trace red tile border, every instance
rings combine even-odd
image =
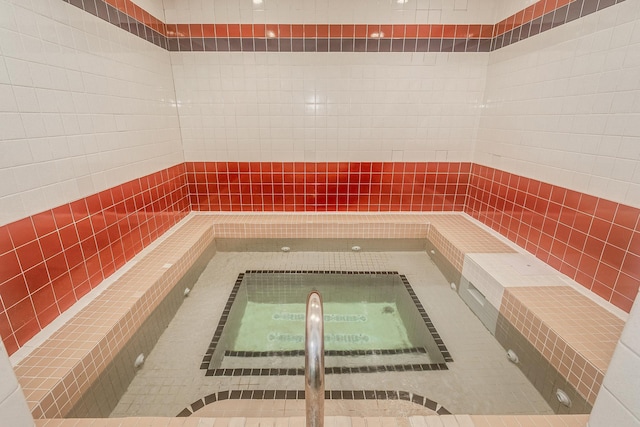
[[[194,211],[276,211],[309,212],[354,211],[376,212],[395,211],[461,211],[464,207],[471,163],[371,163],[367,162],[317,163],[188,162],[186,166],[191,206]]]
[[[640,259],[640,209],[628,206],[484,166],[474,164],[465,211],[535,255],[542,260],[628,313],[640,287],[640,264],[635,263]]]
[[[640,287],[640,209],[635,208],[488,167],[469,163],[430,162],[424,163],[334,162],[325,163],[262,162],[187,162],[0,227],[0,334],[10,354],[104,279],[112,274],[190,211],[345,212],[463,211],[492,228],[621,309],[629,311]]]
[[[170,51],[267,51],[292,52],[486,52],[500,48],[615,4],[616,0],[541,0],[495,24],[296,24],[248,24],[226,23],[166,24],[151,15],[130,0],[97,0],[89,2],[78,0],[63,0]]]
[[[7,351],[11,354],[80,298],[123,265],[188,213],[189,205],[185,177],[185,165],[181,164],[137,179],[87,197],[0,227],[0,296],[2,300],[0,307],[0,331]]]

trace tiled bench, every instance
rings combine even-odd
[[[523,250],[517,251],[502,242],[500,238],[473,231],[474,225],[463,227],[448,219],[440,225],[437,218],[431,222],[430,239],[435,242],[444,241],[436,245],[464,279],[461,283],[461,295],[506,348],[519,347],[521,368],[555,410],[566,411],[555,400],[555,388],[566,386],[549,372],[552,368],[560,375],[581,403],[572,410],[588,412],[593,404],[624,326],[626,315],[606,302],[599,304],[585,295],[588,291],[579,292],[580,285],[572,286],[568,278]],[[478,291],[478,303],[462,293],[470,287]],[[488,235],[498,243],[486,242]],[[533,352],[539,353],[540,358],[534,357]]]
[[[504,319],[526,338],[541,355],[571,384],[590,406],[593,406],[615,348],[624,327],[624,321],[569,286],[543,286],[539,287],[515,287],[505,289],[500,312]],[[497,332],[498,339],[505,331]]]
[[[185,223],[149,253],[141,259],[78,313],[16,365],[14,369],[35,419],[66,417],[103,373],[129,340],[195,261],[206,250],[213,238],[211,223],[207,218],[195,217]]]

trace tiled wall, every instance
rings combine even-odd
[[[467,161],[472,155],[474,136],[480,113],[477,107],[482,98],[487,60],[487,55],[459,55],[435,54],[427,56],[407,54],[366,55],[355,53],[330,54],[282,53],[262,56],[246,52],[206,54],[171,53],[176,88],[186,161],[256,161],[335,162],[354,161],[387,162]]]
[[[3,0],[3,38],[25,46],[35,42],[52,43],[67,54],[62,64],[52,55],[43,63],[28,62],[24,50],[4,41],[0,67],[7,112],[0,114],[10,126],[4,134],[6,190],[3,205],[12,207],[2,221],[32,224],[25,233],[5,236],[7,262],[2,287],[17,297],[3,297],[3,310],[30,314],[25,322],[7,329],[14,339],[10,351],[67,305],[42,298],[16,308],[19,302],[52,291],[57,272],[39,269],[49,257],[75,246],[75,252],[64,253],[66,268],[82,265],[87,277],[72,282],[80,294],[101,276],[78,250],[86,239],[95,239],[88,229],[78,228],[70,246],[62,241],[61,226],[43,231],[49,236],[38,236],[37,221],[52,206],[70,206],[69,200],[91,200],[103,189],[116,188],[128,177],[139,177],[146,169],[161,170],[170,159],[181,157],[177,109],[182,129],[191,207],[200,210],[326,211],[353,210],[468,210],[610,301],[628,310],[637,287],[634,209],[621,223],[615,214],[586,211],[590,225],[576,223],[578,210],[570,198],[557,220],[552,209],[540,227],[541,210],[523,219],[520,214],[533,208],[514,199],[524,209],[513,214],[486,187],[486,168],[477,167],[471,201],[466,204],[470,163],[464,163],[474,154],[473,139],[481,115],[487,55],[435,55],[363,56],[352,54],[301,56],[290,52],[262,58],[249,53],[207,55],[172,53],[176,100],[166,52],[116,29],[111,23],[162,46],[171,27],[129,1],[85,3],[74,1],[53,3],[51,8],[26,9],[21,2]],[[455,16],[461,23],[491,20],[468,2],[428,9],[426,22],[447,23]],[[500,34],[551,11],[560,17],[564,2],[539,2],[495,25]],[[39,237],[55,238],[60,237],[61,251],[53,253]],[[615,7],[579,21],[593,20],[622,15]],[[97,42],[127,54],[98,56]],[[625,39],[632,46],[635,35],[614,37],[629,26],[617,25],[611,40]],[[270,6],[264,8],[265,15],[243,15],[239,22],[255,22],[256,16],[271,16]],[[51,41],[45,25],[53,25],[63,36]],[[553,209],[560,209],[560,201],[536,194]],[[516,198],[519,177],[505,181]],[[85,40],[79,49],[69,52],[73,38]],[[579,3],[584,14],[595,10],[588,1]],[[206,17],[193,1],[192,17]],[[300,26],[316,35],[323,25]],[[420,6],[412,5],[414,19],[421,20]],[[162,7],[152,0],[147,5],[157,14]],[[123,59],[135,50],[135,65]],[[31,255],[35,246],[42,247],[40,255]],[[484,123],[493,115],[482,112]],[[354,157],[358,162],[337,163]],[[112,264],[121,258],[112,252]],[[25,280],[5,285],[16,277]],[[143,231],[141,239],[155,233]],[[44,134],[29,134],[39,128]],[[90,247],[82,249],[95,257]],[[497,87],[487,93],[501,93]],[[338,20],[333,14],[326,22]]]
[[[0,335],[9,354],[14,352],[61,313],[127,262],[165,231],[174,225],[188,213],[189,204],[185,182],[185,168],[182,164],[123,184],[0,227]]]
[[[328,163],[234,162],[187,162],[187,178],[192,209],[206,211],[415,211],[461,211],[464,207],[471,168],[471,164],[442,162],[424,163],[380,163],[360,162]]]
[[[165,19],[165,0],[135,0],[133,4],[149,14],[151,17],[156,19],[161,22],[170,22]],[[121,9],[124,4],[125,9],[133,3],[131,2],[114,0],[110,0],[105,2],[117,8],[119,5]],[[159,28],[163,28],[160,25]]]
[[[204,0],[164,0],[166,22],[172,24],[182,23],[186,24],[197,23],[298,23],[302,24],[319,23],[337,24],[350,23],[367,23],[414,24],[418,23],[441,24],[455,24],[496,23],[494,3],[481,0],[433,1],[397,1],[373,2],[366,0],[354,0],[347,2],[336,0],[318,0],[311,2],[301,2],[294,0],[238,2],[233,0],[208,1]],[[510,0],[525,7],[532,2],[525,0]]]
[[[640,283],[640,236],[639,209],[561,187],[484,166],[474,164],[465,211],[507,237],[555,268],[578,282],[606,300],[628,312],[637,294]]]
[[[2,234],[0,292],[3,304],[0,319],[5,346],[12,353],[27,340],[181,218],[189,209],[211,211],[466,211],[612,303],[628,312],[637,292],[640,279],[637,269],[640,253],[639,210],[548,184],[469,163],[309,163],[189,162],[16,222],[0,228]]]
[[[588,426],[593,427],[606,427],[614,425],[636,427],[640,426],[640,403],[636,398],[640,384],[640,338],[640,303],[636,302],[627,321],[620,340],[617,346],[603,382],[603,386],[598,394]]]
[[[361,22],[367,11],[373,16],[371,24],[331,24],[345,22],[345,8],[332,8],[326,23],[319,24],[318,9],[322,9],[326,2],[316,1],[312,7],[295,7],[292,14],[274,9],[270,3],[254,2],[254,8],[240,9],[241,18],[232,24],[222,21],[216,11],[225,8],[226,4],[203,6],[197,0],[180,4],[179,10],[170,11],[169,15],[186,15],[186,21],[167,24],[168,49],[172,51],[232,51],[331,52],[486,52],[510,45],[613,5],[615,0],[542,0],[530,5],[521,4],[519,9],[497,23],[491,18],[495,5],[478,7],[479,2],[466,0],[456,3],[393,2],[359,8],[357,17],[347,18],[347,22]],[[277,22],[283,22],[283,16],[293,16],[292,21],[296,24],[264,24],[264,17],[277,14]],[[190,19],[189,12],[199,11],[196,22]],[[202,18],[208,15],[214,23],[203,23]],[[393,24],[398,17],[404,17],[400,24]],[[509,8],[499,7],[499,12]]]
[[[640,206],[640,170],[637,165],[640,154],[640,73],[640,4],[636,2],[624,2],[566,24],[532,38],[492,52],[489,59],[483,112],[481,116],[474,161],[477,163],[569,188],[585,193],[633,206]],[[605,5],[613,1],[599,1]]]
[[[637,209],[627,209],[640,206],[640,126],[640,80],[640,3],[627,1],[491,53],[488,67],[484,108],[480,123],[474,160],[489,172],[495,169],[497,176],[480,178],[489,186],[479,191],[473,207],[474,214],[595,292],[628,311],[635,297],[635,306],[617,350],[610,364],[589,422],[590,427],[620,425],[640,427],[640,409],[637,398],[640,379],[631,373],[640,371],[639,347],[630,337],[639,335],[637,290],[640,273]],[[563,206],[556,204],[563,191],[546,196],[549,186],[542,184],[536,192],[537,180],[581,192],[579,199],[572,190],[565,193]],[[505,186],[497,184],[511,173],[532,178],[528,181],[512,177],[513,184]],[[514,205],[503,202],[506,188],[517,200]],[[492,207],[482,211],[482,200],[488,200],[498,208],[507,207],[501,212]],[[551,209],[543,220],[540,214],[546,205]],[[515,189],[528,182],[528,188]],[[599,4],[615,3],[601,0]]]
[[[3,422],[16,427],[33,427],[33,420],[30,410],[26,402],[24,394],[19,384],[8,357],[8,355],[4,347],[0,344],[0,377],[2,380],[0,388],[0,414],[2,414]]]
[[[169,53],[64,1],[37,1],[1,0],[0,5],[0,184],[0,224],[5,224],[101,191],[183,162]],[[114,15],[117,20],[126,15]]]

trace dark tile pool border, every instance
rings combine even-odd
[[[213,393],[195,401],[178,413],[176,417],[188,417],[205,406],[219,401],[230,400],[301,400],[305,399],[305,390],[226,390]],[[325,390],[325,400],[400,400],[410,402],[422,406],[435,412],[439,415],[448,415],[452,413],[435,401],[419,395],[405,391],[379,390]]]
[[[449,369],[446,363],[454,361],[451,355],[405,275],[400,274],[396,271],[348,271],[326,270],[248,270],[238,275],[222,313],[217,327],[200,365],[200,370],[206,370],[205,376],[285,376],[304,375],[304,368],[227,368],[209,369],[211,360],[223,333],[229,314],[245,275],[246,274],[329,274],[360,275],[395,275],[399,277],[411,298],[444,359],[445,363],[386,365],[345,367],[325,367],[325,374],[340,374],[417,371],[436,371]],[[344,356],[357,356],[362,355],[362,350],[338,352]],[[233,352],[237,353],[263,353],[280,353],[275,355],[290,356],[299,354],[283,354],[292,352]],[[390,350],[373,350],[364,354],[400,354],[398,353],[383,353]],[[330,351],[324,354],[332,355]]]
[[[422,347],[412,347],[414,348],[400,349],[385,349],[363,350],[354,350],[350,351],[338,350],[325,350],[325,356],[355,356],[378,355],[386,355],[409,354],[421,353],[426,354],[427,352],[426,348]],[[280,357],[285,357],[304,356],[305,350],[275,351],[258,352],[250,351],[230,351],[225,351],[225,356],[234,357]]]

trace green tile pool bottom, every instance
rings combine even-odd
[[[329,302],[323,304],[324,311],[325,347],[326,351],[337,350],[403,349],[413,346],[409,338],[395,302],[384,302],[370,303],[362,301],[349,303]],[[305,304],[273,304],[248,301],[235,340],[229,347],[232,351],[287,351],[304,349],[305,315]]]

